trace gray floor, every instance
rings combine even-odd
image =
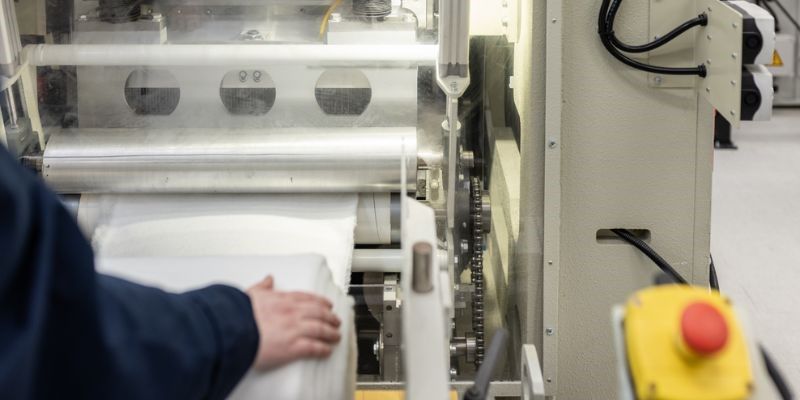
[[[715,155],[712,222],[712,249],[722,290],[747,311],[760,339],[772,354],[797,394],[800,390],[800,109],[777,109],[771,122],[743,123],[742,129],[733,133],[733,139],[739,147],[738,151],[716,150]]]

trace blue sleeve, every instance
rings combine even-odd
[[[248,297],[237,289],[219,285],[181,294],[173,294],[95,273],[92,250],[69,214],[54,195],[34,175],[24,171],[0,145],[0,392],[3,398],[28,399],[76,398],[85,399],[220,399],[226,397],[252,364],[258,345],[258,334]]]

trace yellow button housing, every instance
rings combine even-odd
[[[752,392],[753,378],[745,339],[740,325],[728,300],[716,292],[686,285],[662,285],[636,292],[628,301],[625,308],[624,328],[627,354],[634,390],[638,399],[667,400],[731,400],[746,399]],[[681,317],[685,307],[697,302],[708,303],[719,311],[727,323],[729,335],[724,347],[714,355],[704,356],[693,354],[686,347],[681,334]]]

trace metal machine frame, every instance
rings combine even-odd
[[[258,88],[294,93],[293,104],[279,104],[292,118],[271,120],[256,116],[246,122],[224,113],[221,103],[214,106],[225,127],[280,129],[311,112],[317,118],[299,127],[319,134],[326,129],[365,137],[398,125],[418,128],[415,144],[387,155],[380,166],[321,188],[306,180],[303,191],[402,192],[390,202],[402,214],[389,225],[404,225],[385,248],[356,249],[355,270],[379,274],[377,284],[390,287],[378,296],[382,327],[374,354],[392,358],[393,366],[380,368],[395,381],[363,380],[360,388],[406,389],[409,398],[445,398],[449,387],[465,392],[494,331],[504,327],[511,331],[511,345],[499,362],[506,367],[497,373],[488,397],[521,395],[525,398],[614,398],[617,389],[612,330],[608,312],[635,290],[650,285],[654,271],[645,257],[607,233],[615,227],[638,231],[694,284],[708,285],[714,103],[738,114],[738,99],[720,94],[741,65],[727,60],[705,82],[697,78],[668,79],[622,66],[602,49],[594,23],[599,3],[580,0],[402,0],[385,20],[328,10],[320,30],[325,39],[304,37],[315,44],[271,44],[268,53],[257,43],[286,38],[262,25],[242,32],[236,44],[187,45],[190,34],[174,36],[180,44],[160,45],[174,20],[213,20],[226,3],[215,0],[161,0],[165,15],[154,11],[128,31],[107,33],[86,2],[75,3],[76,44],[37,44],[22,51],[18,70],[4,79],[4,90],[22,77],[25,117],[31,121],[25,140],[36,139],[38,146],[20,147],[20,156],[53,181],[85,142],[48,152],[34,92],[37,66],[77,65],[86,91],[92,90],[85,82],[123,81],[134,65],[174,68],[187,83],[206,73],[221,77],[234,65],[251,77],[265,65],[276,65],[271,86],[256,81]],[[311,79],[319,70],[292,72],[295,66],[324,67],[361,66],[373,83],[371,89],[382,108],[368,110],[369,118],[323,115],[315,106]],[[617,32],[633,41],[646,41],[658,27],[647,1],[636,1],[622,8]],[[317,23],[329,1],[304,0],[314,14],[287,0],[268,0],[277,10],[294,17],[283,22],[287,37],[296,40],[297,27]],[[686,40],[674,53],[653,54],[654,59],[670,63],[710,59],[706,55],[723,49]],[[226,182],[225,190],[282,191],[284,177],[255,175],[267,180]],[[98,124],[148,126],[140,117],[109,119],[92,109],[81,117],[96,129]],[[679,21],[700,6],[723,7],[717,0],[686,1],[665,12]],[[347,148],[334,155],[327,146],[316,148],[327,167],[347,156]],[[180,137],[179,127],[188,121],[161,119],[157,127]],[[262,145],[257,135],[244,136],[236,142],[249,149]],[[116,65],[108,75],[92,77],[93,67]],[[191,94],[202,101],[218,80]],[[400,162],[401,179],[395,183],[391,163]],[[731,43],[741,43],[740,29],[731,29]],[[124,44],[96,44],[110,35]],[[425,322],[426,330],[415,329],[408,321]],[[67,135],[47,145],[70,144]],[[715,81],[712,92],[704,92],[702,83]],[[260,2],[241,0],[241,7],[256,7]],[[72,178],[86,177],[77,163]],[[351,153],[378,163],[364,151]],[[353,183],[367,176],[372,180],[361,186]],[[715,30],[731,21],[714,20]],[[92,192],[92,186],[66,190]],[[426,205],[405,196],[407,190]],[[729,37],[715,33],[720,43]],[[398,40],[390,47],[381,40]],[[34,31],[44,37],[43,25]]]

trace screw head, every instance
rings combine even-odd
[[[553,149],[557,147],[557,142],[553,140],[552,140],[548,142],[548,147],[551,149]]]
[[[546,330],[545,331],[547,336],[553,336],[554,332],[554,329],[552,328],[546,328]]]

